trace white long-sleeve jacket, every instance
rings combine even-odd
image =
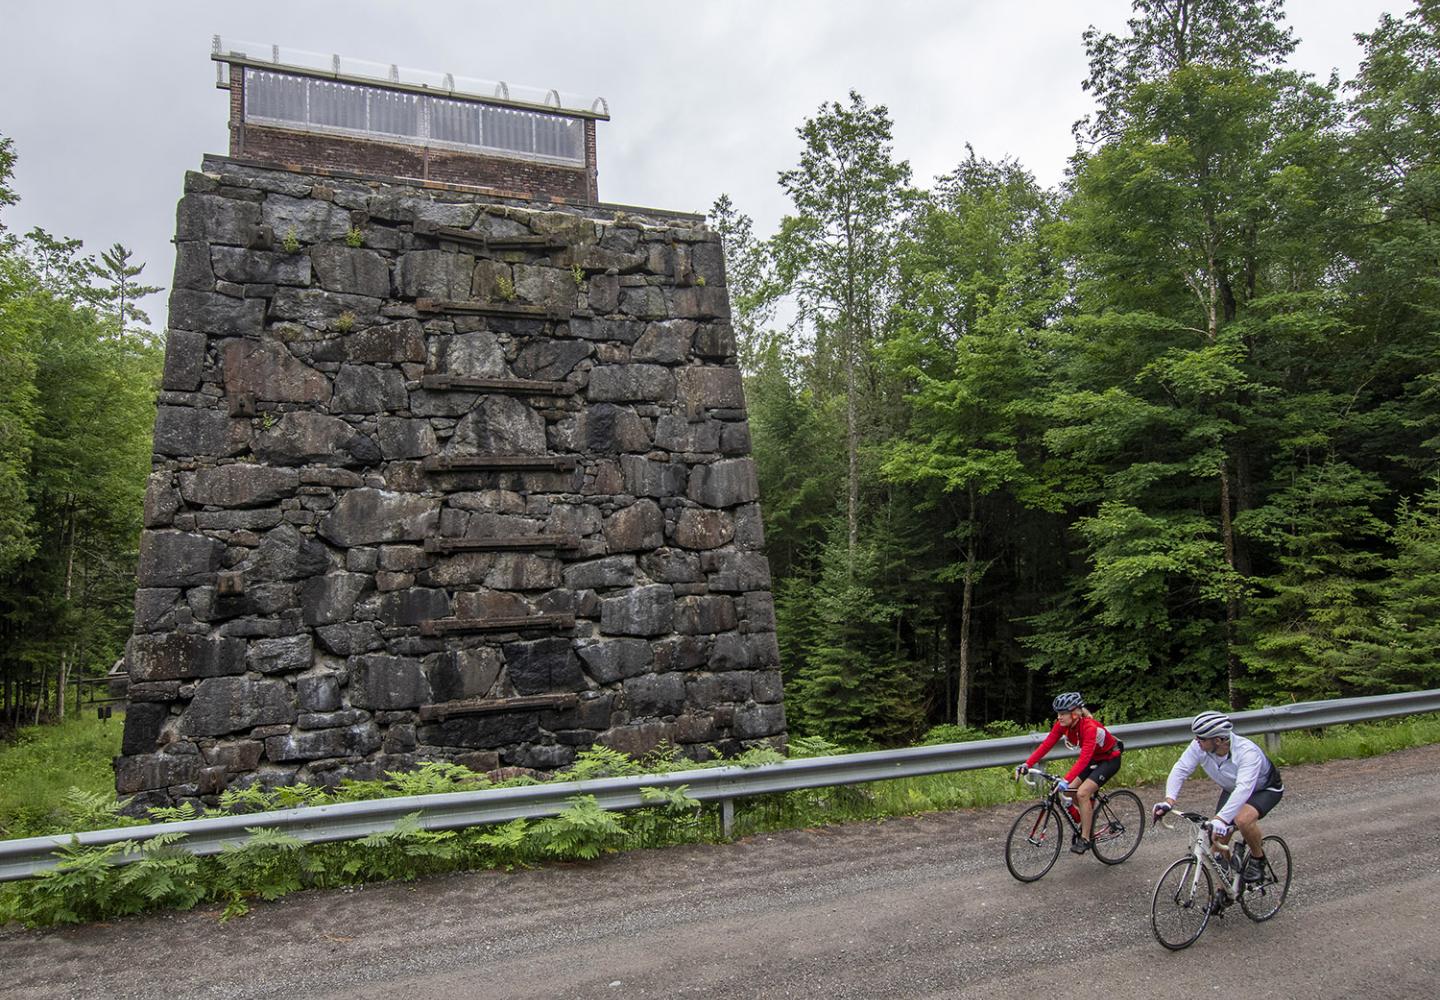
[[[1166,797],[1172,800],[1178,798],[1180,789],[1198,765],[1218,784],[1231,793],[1224,806],[1216,817],[1227,824],[1233,823],[1234,817],[1257,789],[1267,787],[1262,784],[1272,773],[1273,766],[1261,748],[1251,740],[1237,734],[1230,737],[1230,753],[1223,757],[1202,750],[1197,741],[1193,740],[1173,767],[1167,780]],[[1277,782],[1276,791],[1283,791],[1283,786]]]

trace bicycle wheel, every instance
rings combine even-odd
[[[1092,826],[1092,844],[1095,855],[1102,862],[1111,865],[1122,863],[1137,850],[1143,835],[1146,817],[1144,808],[1137,795],[1127,789],[1098,796]]]
[[[1247,886],[1240,899],[1242,910],[1252,921],[1261,922],[1271,919],[1279,910],[1287,897],[1291,874],[1291,856],[1286,842],[1278,836],[1265,836],[1262,841],[1264,848],[1264,876],[1259,883]]]
[[[1167,949],[1178,950],[1188,947],[1203,933],[1211,914],[1214,895],[1213,879],[1208,869],[1191,856],[1176,861],[1166,870],[1157,883],[1152,900],[1152,929],[1157,940]]]
[[[1008,870],[1019,881],[1030,882],[1040,879],[1050,870],[1058,857],[1064,840],[1062,820],[1055,808],[1048,802],[1040,802],[1026,809],[1013,824],[1006,841],[1005,857]]]

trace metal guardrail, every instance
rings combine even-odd
[[[392,798],[29,838],[0,842],[0,881],[30,878],[56,865],[55,851],[71,845],[106,846],[127,841],[141,842],[161,834],[185,834],[181,846],[195,855],[208,855],[245,844],[254,828],[274,828],[310,844],[353,839],[391,830],[399,818],[418,812],[421,827],[435,831],[557,815],[577,795],[593,795],[602,809],[617,810],[646,805],[641,789],[687,787],[688,795],[703,802],[720,802],[725,833],[732,831],[734,799],[764,794],[1011,765],[1022,761],[1044,736],[1034,733],[1019,737],[792,760],[749,768],[733,766],[508,788]],[[1265,736],[1285,731],[1440,711],[1440,689],[1420,692],[1302,703],[1231,714],[1238,733]],[[1188,717],[1109,727],[1131,749],[1178,744],[1190,740]],[[140,854],[132,852],[114,857],[117,864],[137,860]]]

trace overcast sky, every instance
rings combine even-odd
[[[198,168],[202,154],[227,152],[227,94],[214,88],[212,35],[607,98],[613,120],[598,124],[599,192],[606,202],[704,212],[723,191],[769,235],[788,206],[775,178],[799,158],[795,128],[821,105],[856,89],[871,103],[887,105],[894,123],[896,156],[909,160],[922,187],[961,161],[968,141],[983,158],[1017,157],[1045,185],[1060,183],[1072,144],[1070,125],[1091,107],[1079,83],[1087,74],[1081,34],[1088,24],[1119,32],[1131,10],[1128,0],[883,0],[767,0],[653,3],[636,0],[424,0],[248,0],[225,4],[195,0],[4,0],[0,20],[0,133],[13,139],[19,158],[14,184],[22,201],[3,216],[15,232],[41,225],[54,234],[82,238],[91,253],[122,241],[148,263],[144,278],[160,286],[171,283],[174,209],[186,170]],[[1381,13],[1408,11],[1408,0],[1289,0],[1290,21],[1301,41],[1294,64],[1323,78],[1334,68],[1347,80],[1359,65],[1354,33],[1372,29]],[[164,325],[164,295],[144,303],[157,327]]]

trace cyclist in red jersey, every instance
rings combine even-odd
[[[1097,790],[1119,771],[1123,744],[1107,729],[1097,722],[1078,692],[1067,692],[1056,696],[1051,704],[1057,718],[1047,737],[1024,762],[1015,768],[1016,778],[1021,777],[1040,760],[1063,738],[1068,748],[1080,748],[1079,756],[1060,783],[1062,791],[1072,791],[1080,816],[1081,833],[1073,837],[1070,851],[1082,855],[1091,848],[1094,799]]]

